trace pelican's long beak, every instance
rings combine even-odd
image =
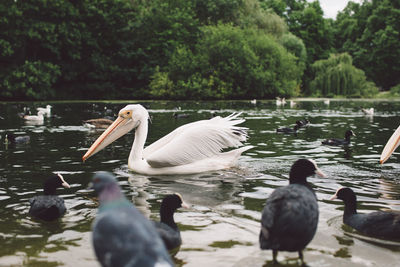
[[[81,159],[84,161],[91,156],[103,149],[114,141],[116,140],[130,131],[133,127],[132,119],[128,117],[128,118],[122,117],[124,116],[119,116],[102,134],[92,145]]]
[[[380,160],[380,164],[383,164],[386,160],[390,159],[389,158],[396,149],[400,144],[400,125],[390,138],[384,148],[381,154]]]

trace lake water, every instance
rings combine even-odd
[[[328,178],[312,177],[308,180],[316,191],[319,203],[320,216],[317,234],[304,252],[305,262],[310,266],[394,266],[400,264],[400,252],[399,243],[376,240],[361,236],[342,225],[343,202],[328,200],[340,186],[352,187],[358,196],[360,212],[390,209],[400,210],[400,155],[397,151],[383,166],[378,163],[383,146],[400,123],[400,102],[331,101],[329,106],[320,101],[298,101],[296,108],[276,107],[275,101],[258,101],[256,105],[246,101],[222,102],[140,102],[147,107],[152,118],[147,143],[151,143],[181,125],[197,120],[210,118],[212,113],[225,116],[233,112],[241,112],[246,121],[242,125],[249,128],[249,138],[247,143],[256,146],[241,157],[237,168],[192,175],[172,176],[143,176],[128,171],[127,160],[133,139],[133,132],[126,135],[82,164],[81,157],[101,132],[83,127],[82,120],[103,117],[107,110],[114,117],[128,102],[71,103],[0,103],[0,212],[0,266],[98,266],[91,244],[91,225],[97,211],[97,201],[93,193],[86,189],[93,173],[99,170],[110,171],[116,175],[125,194],[146,216],[157,220],[160,201],[164,195],[174,192],[181,193],[185,201],[191,204],[191,209],[180,209],[175,216],[182,233],[183,245],[174,258],[177,266],[272,266],[272,251],[260,251],[258,243],[260,224],[260,213],[269,194],[276,188],[288,184],[288,172],[293,162],[299,158],[314,158]],[[71,189],[59,189],[58,193],[65,199],[68,210],[65,216],[58,221],[50,223],[37,222],[28,216],[29,204],[27,199],[42,193],[42,183],[50,172],[60,172],[71,186]],[[32,110],[51,104],[53,116],[40,125],[28,125],[16,115],[28,106]],[[323,146],[320,141],[330,137],[342,137],[347,129],[352,129],[357,136],[353,138],[351,146],[345,148]],[[312,123],[295,136],[278,134],[274,131],[279,127],[293,125],[295,121],[307,117]],[[7,146],[3,143],[5,131],[20,135],[30,135],[31,142],[25,145]],[[284,266],[298,266],[297,253],[280,252],[277,258]],[[375,116],[366,116],[359,110],[363,108],[375,107]],[[174,119],[173,114],[179,106],[181,113],[189,114],[187,118]]]

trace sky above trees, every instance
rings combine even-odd
[[[325,18],[330,18],[335,19],[338,12],[343,10],[346,6],[347,4],[350,0],[319,0],[322,9],[323,9]],[[355,2],[360,3],[363,1],[361,0],[351,0],[351,1]],[[309,2],[313,2],[316,0],[306,0]]]

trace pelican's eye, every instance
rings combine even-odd
[[[130,117],[131,115],[131,111],[126,111],[122,113],[121,112],[120,116],[126,119]]]

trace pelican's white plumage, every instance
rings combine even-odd
[[[400,144],[400,125],[395,132],[392,135],[386,144],[381,154],[380,161],[381,165],[382,164],[387,160],[389,159],[389,158],[392,154],[397,148]]]
[[[133,105],[129,105],[120,110],[118,118],[113,123],[94,143],[83,157],[84,160],[101,150],[109,144],[133,129],[136,128],[135,137],[129,157],[128,162],[129,168],[138,173],[151,175],[170,174],[183,174],[196,173],[233,167],[241,154],[253,146],[245,146],[226,152],[220,152],[224,149],[231,147],[240,147],[247,138],[247,128],[235,126],[245,121],[237,117],[241,114],[234,114],[223,118],[218,116],[208,120],[203,120],[194,122],[181,126],[144,149],[144,145],[147,137],[149,115],[146,109],[138,104]]]

